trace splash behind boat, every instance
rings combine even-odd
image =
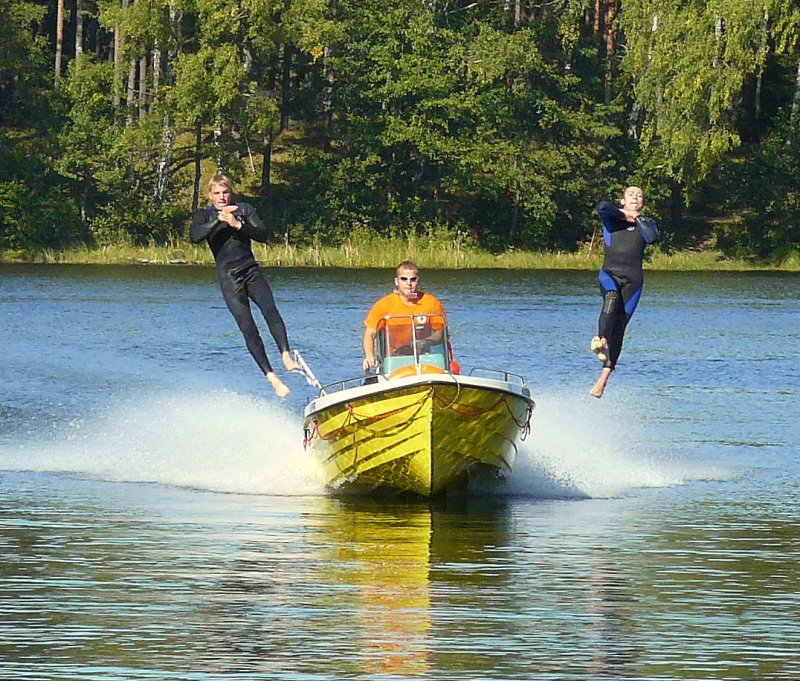
[[[476,475],[505,479],[511,472],[519,440],[528,434],[534,402],[523,377],[504,371],[476,368],[464,376],[452,357],[444,315],[386,316],[385,326],[376,339],[376,356],[380,362],[378,374],[347,379],[322,387],[319,396],[308,404],[304,413],[305,444],[323,461],[327,488],[336,494],[361,493],[407,494],[432,498],[465,484]]]

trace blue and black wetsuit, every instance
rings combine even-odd
[[[603,366],[613,370],[620,355],[626,327],[638,304],[643,288],[643,257],[645,246],[658,238],[656,225],[651,219],[637,217],[637,223],[627,221],[625,214],[613,202],[605,200],[598,203],[595,210],[602,223],[605,246],[605,257],[598,278],[601,293],[603,297],[603,305],[598,324],[598,336],[607,340],[610,353]]]
[[[253,300],[262,312],[272,336],[281,352],[290,350],[284,322],[276,306],[271,289],[252,252],[251,240],[266,242],[268,235],[266,228],[251,205],[243,202],[235,202],[238,207],[234,215],[243,226],[238,230],[219,220],[218,212],[212,205],[196,212],[190,231],[190,239],[194,244],[206,239],[215,258],[217,275],[224,299],[246,341],[247,348],[265,375],[273,370],[252,314],[249,299]]]

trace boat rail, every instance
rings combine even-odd
[[[518,384],[523,387],[528,387],[525,378],[521,375],[513,372],[482,367],[475,367],[470,370],[468,375],[477,377],[481,377],[482,374],[488,374],[488,377],[492,377],[501,376],[503,381],[507,383]]]
[[[320,396],[329,392],[336,391],[340,391],[355,387],[359,387],[367,384],[389,381],[386,377],[380,374],[372,374],[370,373],[339,380],[326,384],[320,389]]]
[[[337,392],[366,385],[391,382],[391,378],[379,373],[365,373],[365,374],[339,380],[323,385],[320,389],[320,396],[333,392]],[[506,383],[527,387],[527,382],[523,376],[513,372],[482,367],[474,367],[466,375],[478,378],[496,378]]]

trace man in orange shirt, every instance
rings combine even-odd
[[[418,352],[422,352],[421,345],[439,342],[442,338],[444,323],[444,310],[439,300],[430,293],[422,292],[419,287],[420,282],[419,269],[413,261],[405,260],[396,267],[395,290],[377,301],[372,307],[364,321],[365,329],[362,343],[365,357],[363,364],[365,371],[378,365],[374,347],[377,334],[388,327],[390,352],[395,353],[404,346],[412,343],[412,328],[416,336]],[[390,320],[384,319],[388,315],[406,315],[407,319]],[[439,315],[430,319],[429,315]]]

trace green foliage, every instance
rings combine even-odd
[[[664,3],[644,0],[626,5],[622,20],[629,52],[623,66],[628,77],[627,82],[641,111],[639,131],[643,153],[649,157],[645,167],[665,165],[667,176],[683,182],[702,179],[721,156],[738,143],[738,137],[724,114],[733,94],[740,89],[745,72],[736,61],[722,62],[729,44],[728,35],[715,36],[715,12],[706,3],[688,2],[667,9]]]
[[[335,75],[333,132],[335,147],[331,163],[337,167],[324,194],[311,194],[316,205],[310,212],[328,214],[333,221],[369,220],[379,231],[392,224],[471,224],[487,245],[516,244],[528,246],[573,245],[585,231],[585,222],[573,218],[584,213],[586,197],[608,162],[599,160],[605,140],[617,134],[601,107],[580,91],[580,80],[563,71],[564,56],[556,22],[540,21],[511,32],[478,21],[468,22],[461,32],[446,27],[442,17],[411,2],[342,3],[338,10],[347,39],[334,46],[326,65]]]
[[[718,240],[719,246],[728,254],[739,257],[753,255],[766,259],[772,257],[779,260],[794,252],[800,252],[800,129],[785,119],[757,148],[752,155],[730,167],[730,172],[724,173],[723,178],[729,191],[728,198],[729,205],[746,207],[739,220],[721,230]]]
[[[212,50],[208,49],[200,52],[179,55],[173,64],[173,71],[175,75],[175,85],[170,90],[168,94],[170,104],[175,113],[177,123],[189,126],[199,122],[209,120],[208,113],[214,111],[214,102],[211,81],[207,78],[207,74]]]
[[[780,107],[791,107],[800,52],[800,9],[793,0],[625,0],[614,24],[592,15],[608,3],[574,0],[553,3],[421,3],[417,0],[160,0],[123,7],[115,0],[98,0],[87,15],[86,50],[77,61],[68,47],[74,22],[67,23],[64,58],[69,67],[56,88],[53,76],[52,12],[42,0],[6,0],[0,7],[5,32],[0,50],[0,241],[7,248],[79,242],[145,244],[183,234],[197,155],[205,174],[221,168],[251,188],[262,179],[260,152],[271,148],[271,184],[252,192],[265,200],[261,211],[276,235],[308,248],[347,243],[355,231],[400,240],[449,239],[462,254],[474,243],[500,254],[519,248],[576,251],[596,228],[591,206],[632,182],[645,186],[651,208],[660,218],[675,215],[677,201],[697,206],[716,178],[735,172],[726,206],[741,215],[720,233],[720,243],[734,253],[784,254],[797,243],[796,139]],[[668,225],[668,238],[700,229],[698,222]],[[129,84],[144,99],[129,110],[124,99]],[[115,29],[125,48],[113,55]],[[136,64],[149,70],[139,83]],[[757,83],[765,91],[756,110]]]
[[[22,249],[64,244],[80,236],[80,226],[75,205],[62,178],[54,172],[52,160],[58,151],[53,132],[61,125],[62,100],[52,89],[52,73],[48,70],[49,56],[46,36],[37,33],[47,8],[40,4],[10,0],[0,4],[0,22],[3,26],[3,37],[0,46],[0,245],[7,248]]]
[[[773,34],[778,37],[783,49],[798,40],[797,10],[785,0],[753,0],[745,4],[737,0],[673,3],[666,0],[628,0],[619,25],[625,33],[627,49],[622,65],[625,78],[619,84],[621,93],[632,98],[637,116],[637,133],[645,159],[640,166],[645,171],[657,171],[691,189],[699,183],[741,143],[736,112],[746,79],[763,71]]]
[[[181,228],[175,223],[175,215],[185,215],[185,208],[170,204],[156,209],[153,204],[154,171],[162,148],[163,127],[161,114],[158,110],[133,124],[121,128],[117,123],[111,93],[113,66],[105,62],[99,63],[89,56],[81,60],[80,68],[72,68],[64,90],[70,104],[67,124],[62,129],[59,141],[60,154],[55,162],[55,168],[71,182],[88,224],[87,238],[100,245],[106,245],[121,237],[126,243],[141,244],[151,240],[164,241]]]
[[[46,36],[37,34],[36,30],[45,15],[46,7],[35,3],[18,0],[4,0],[0,5],[0,24],[4,29],[0,46],[0,122],[4,127],[12,125],[23,125],[47,103],[40,97],[47,85],[47,71],[48,48]]]
[[[85,57],[81,62],[81,69],[71,68],[64,92],[69,104],[69,110],[65,124],[61,128],[59,139],[60,154],[56,161],[56,169],[65,177],[85,186],[98,174],[102,175],[108,164],[111,146],[116,133],[112,103],[110,93],[113,76],[112,66],[107,63],[96,63],[92,57]]]
[[[132,199],[124,200],[117,200],[99,206],[91,224],[91,235],[94,243],[100,247],[118,243],[141,246],[153,243],[158,244],[166,244],[185,233],[185,224],[189,217],[187,211],[168,205],[155,209],[147,196],[143,194],[134,194]]]
[[[25,250],[46,247],[63,247],[81,236],[80,225],[75,204],[71,202],[66,188],[59,184],[57,177],[45,172],[44,177],[38,177],[36,182],[31,176],[18,175],[14,178],[0,177],[0,247]],[[9,161],[9,155],[3,152],[0,156],[0,164]],[[32,173],[36,170],[35,165],[28,165],[25,170]]]

